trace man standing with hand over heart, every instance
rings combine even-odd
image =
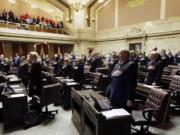
[[[123,108],[127,110],[130,114],[133,106],[134,96],[134,92],[136,88],[137,82],[137,69],[135,64],[129,60],[129,58],[130,54],[128,50],[121,50],[119,54],[119,61],[115,66],[112,72],[111,73],[111,79],[109,87],[109,98],[112,105],[113,106],[116,108]]]

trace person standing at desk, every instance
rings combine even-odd
[[[152,51],[151,54],[151,60],[147,65],[147,69],[148,71],[146,75],[145,81],[144,83],[148,85],[152,85],[156,86],[160,84],[160,80],[162,75],[163,69],[163,64],[159,59],[159,55],[156,51]]]
[[[29,61],[31,64],[29,75],[29,95],[31,96],[35,95],[39,96],[40,94],[40,93],[42,86],[42,64],[40,60],[38,59],[39,57],[37,53],[35,52],[30,52],[30,57]]]
[[[118,108],[123,108],[127,110],[129,112],[131,112],[133,106],[134,94],[135,89],[137,84],[137,69],[135,64],[129,60],[129,58],[130,54],[128,50],[121,50],[119,54],[119,61],[115,66],[112,72],[111,73],[111,78],[109,88],[109,98],[111,103],[113,107]]]

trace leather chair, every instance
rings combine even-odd
[[[101,73],[105,75],[108,75],[108,68],[106,67],[102,67],[100,68],[96,68],[96,72]]]
[[[87,90],[88,89],[99,90],[102,80],[102,74],[100,73],[93,73],[93,80],[88,84],[86,84],[82,86],[83,88],[83,89]]]
[[[171,106],[170,107],[174,109],[179,108],[180,108],[180,76],[174,75],[172,78],[172,79],[169,86],[169,90],[172,92],[171,97]]]
[[[60,91],[61,87],[62,87],[60,83],[54,83],[56,84],[52,84],[43,86],[42,91],[41,89],[41,94],[38,101],[37,101],[40,105],[42,108],[41,108],[41,112],[43,115],[44,116],[51,116],[49,117],[54,118],[55,116],[54,112],[55,113],[57,114],[58,112],[58,110],[56,110],[48,111],[48,105],[53,104],[59,101],[60,95]],[[42,112],[42,109],[44,106],[45,108],[45,112]]]
[[[150,92],[144,105],[144,109],[143,110],[142,115],[141,115],[136,118],[135,119],[135,115],[133,115],[134,120],[133,118],[132,125],[135,126],[140,126],[140,130],[138,130],[133,128],[131,128],[137,132],[135,134],[141,135],[148,134],[152,134],[149,131],[149,126],[156,126],[164,124],[165,121],[167,117],[169,107],[170,97],[170,92],[162,90],[163,89],[151,89],[151,92]]]
[[[94,75],[96,73],[92,72],[86,72],[88,73],[84,74],[84,79],[85,77],[84,84],[88,84],[93,81]]]

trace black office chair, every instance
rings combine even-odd
[[[45,112],[42,112],[42,109],[41,112],[43,115],[44,116],[48,116],[52,118],[55,118],[55,112],[57,115],[58,111],[59,110],[55,110],[49,111],[48,109],[48,105],[53,104],[59,101],[60,95],[60,91],[61,87],[62,87],[60,83],[54,83],[56,84],[52,84],[43,86],[42,91],[41,89],[41,94],[39,98],[41,98],[37,101],[41,106],[42,107],[41,110],[44,106],[45,108]]]
[[[102,74],[100,73],[93,73],[93,79],[89,84],[85,84],[82,86],[84,90],[92,89],[98,91],[100,90],[100,85],[103,85],[101,84],[102,82]]]
[[[144,109],[143,110],[142,115],[139,116],[140,115],[136,115],[139,117],[136,118],[133,114],[132,126],[140,126],[140,130],[138,130],[134,128],[131,129],[137,132],[133,133],[137,135],[153,134],[149,132],[149,127],[151,126],[155,126],[164,124],[165,120],[166,120],[169,106],[170,98],[170,92],[162,90],[163,89],[152,89],[148,96],[146,101],[144,105]]]
[[[172,92],[171,97],[171,107],[170,105],[171,109],[176,109],[174,110],[179,109],[180,109],[180,76],[176,75],[175,74],[172,78],[172,79],[169,86],[169,90]]]

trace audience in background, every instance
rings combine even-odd
[[[17,17],[14,13],[14,12],[10,10],[8,13],[6,10],[3,10],[2,14],[1,12],[0,15],[0,21],[6,21],[16,23],[27,24],[32,25],[36,25],[38,27],[49,28],[49,29],[53,28],[62,29],[64,28],[63,22],[61,21],[59,21],[59,22],[52,19],[47,18],[43,16],[42,17],[38,16],[36,17],[32,17],[28,14],[27,13],[25,14],[20,15],[20,17]]]
[[[109,77],[110,77],[116,64],[117,65],[118,64],[120,56],[115,52],[110,53],[105,55],[100,55],[102,54],[95,52],[91,52],[93,53],[88,56],[84,56],[86,55],[79,56],[72,53],[56,54],[55,54],[53,58],[51,58],[46,54],[47,55],[38,56],[36,60],[40,63],[41,67],[40,69],[45,71],[49,71],[52,69],[54,74],[59,75],[70,78],[74,78],[77,82],[83,83],[84,77],[84,66],[90,66],[90,71],[92,72],[96,72],[96,68],[101,67],[105,67],[108,69],[108,73]],[[136,69],[147,71],[147,73],[146,78],[144,82],[147,84],[152,85],[159,85],[159,82],[162,74],[163,68],[164,68],[170,64],[179,64],[180,62],[180,51],[174,55],[172,54],[170,50],[169,49],[166,55],[166,50],[162,50],[160,54],[157,52],[157,48],[153,48],[150,55],[148,57],[145,52],[136,53],[132,52],[130,53],[129,60],[135,64],[135,70],[138,70]],[[25,85],[28,85],[28,80],[31,78],[28,78],[28,74],[30,67],[28,63],[30,59],[30,61],[32,61],[30,57],[31,55],[24,56],[20,56],[17,52],[14,57],[15,58],[9,57],[11,58],[5,58],[3,54],[0,55],[0,71],[6,72],[7,73],[13,69],[14,68],[18,68],[17,72],[18,74],[22,79]],[[135,75],[136,77],[137,75],[137,71]]]

